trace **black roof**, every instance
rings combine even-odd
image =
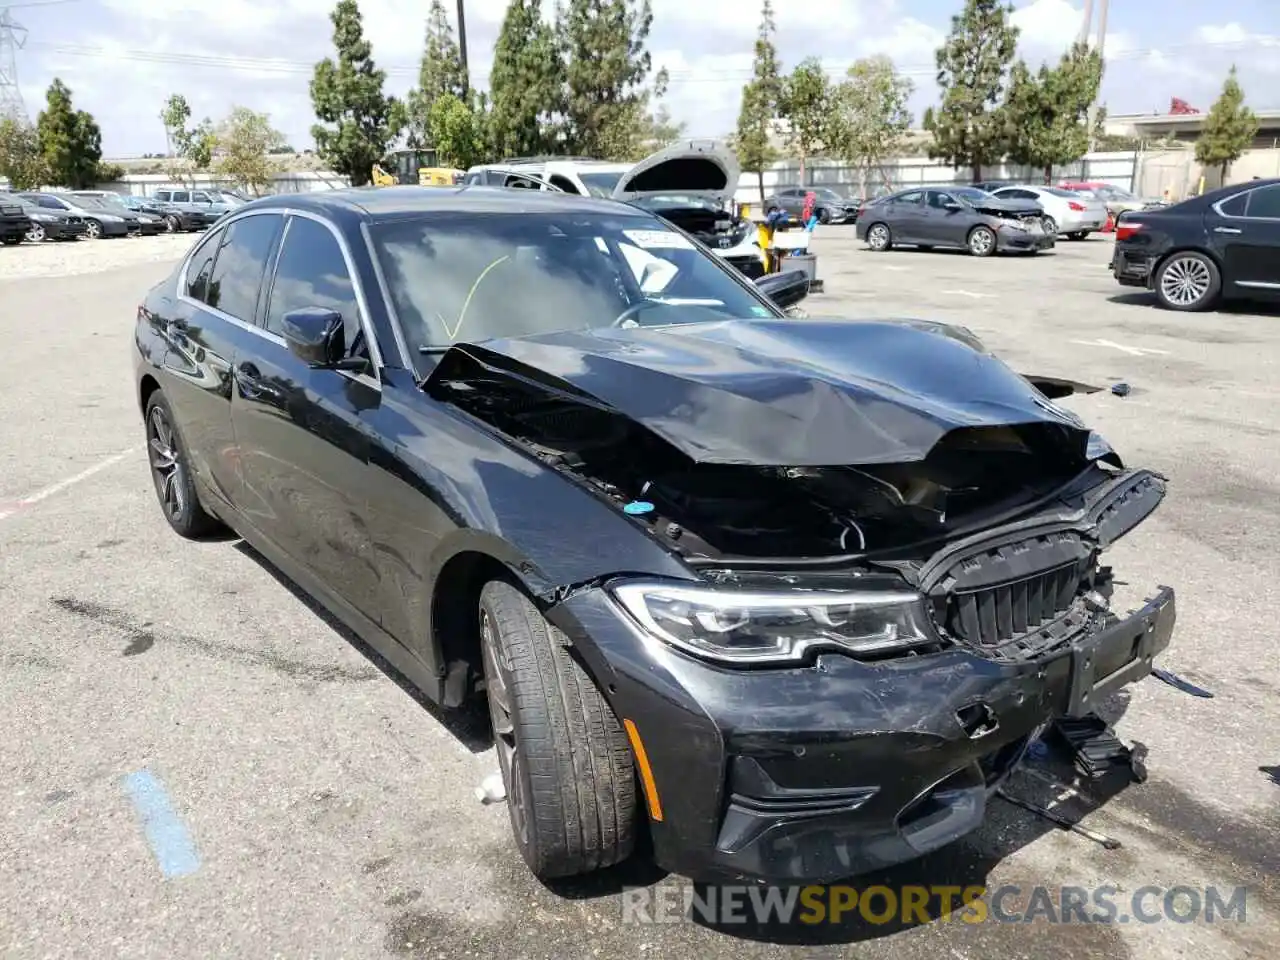
[[[332,216],[361,214],[378,219],[432,212],[521,213],[542,212],[546,213],[575,212],[618,215],[634,208],[616,201],[541,190],[481,186],[429,187],[408,185],[404,186],[346,188],[330,191],[317,191],[262,198],[240,208],[237,213],[246,212],[252,208],[278,206],[284,203],[293,208]]]

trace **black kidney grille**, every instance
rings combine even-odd
[[[1087,571],[1087,561],[1071,561],[1057,567],[994,586],[952,593],[948,606],[947,629],[971,644],[987,647],[999,646],[1042,627],[1068,612]]]

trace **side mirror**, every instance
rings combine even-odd
[[[324,369],[364,369],[367,362],[360,358],[345,358],[346,349],[344,325],[341,314],[331,309],[320,307],[307,307],[287,312],[282,319],[283,333],[290,352],[313,368]]]
[[[808,296],[810,288],[809,276],[805,271],[793,270],[780,273],[761,276],[755,280],[757,288],[778,306],[784,309],[798,303]]]

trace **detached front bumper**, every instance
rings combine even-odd
[[[1056,241],[1056,237],[1043,231],[1020,230],[1003,227],[996,230],[997,240],[997,252],[1024,252],[1054,248]]]
[[[984,819],[987,799],[1021,757],[1031,737],[1055,717],[1087,713],[1110,693],[1149,674],[1153,657],[1168,647],[1175,619],[1174,593],[1165,587],[1142,608],[1035,660],[1002,663],[958,647],[936,654],[869,664],[827,653],[811,667],[794,669],[728,669],[696,661],[639,632],[597,587],[575,594],[553,608],[550,616],[572,637],[619,716],[633,722],[643,740],[660,801],[662,820],[651,822],[656,860],[668,870],[701,880],[742,878],[780,884],[830,882],[916,858],[972,832]]]

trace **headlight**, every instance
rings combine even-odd
[[[1000,224],[1003,228],[1008,229],[1024,231],[1028,229],[1028,225],[1019,220],[1005,220]]]
[[[733,664],[799,662],[814,648],[841,650],[852,655],[874,655],[933,643],[920,594],[909,591],[807,591],[799,589],[763,592],[655,583],[626,583],[611,590],[621,607],[648,633],[677,648],[700,657]]]

